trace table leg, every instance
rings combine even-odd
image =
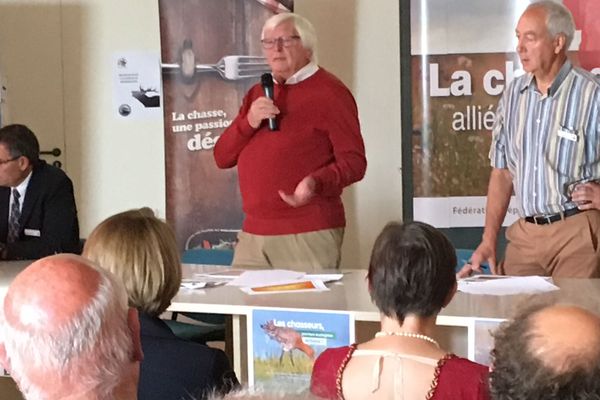
[[[246,384],[248,380],[248,370],[247,337],[246,316],[242,315],[232,315],[231,331],[233,335],[231,335],[233,355],[233,368],[239,381]]]

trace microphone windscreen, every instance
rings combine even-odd
[[[274,85],[272,75],[269,73],[265,73],[261,75],[261,83],[263,87],[273,87]]]

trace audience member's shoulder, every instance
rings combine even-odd
[[[444,393],[444,396],[435,396],[432,398],[457,398],[474,399],[489,399],[489,391],[488,387],[489,375],[489,367],[473,362],[467,359],[451,355],[441,360],[436,373],[437,384],[436,393]]]
[[[312,374],[313,376],[313,381],[320,381],[326,377],[336,373],[339,369],[341,365],[347,363],[357,346],[344,346],[342,347],[338,347],[327,349],[320,354],[315,361]]]
[[[321,353],[315,362],[314,367],[315,370],[319,368],[326,368],[331,365],[340,365],[346,358],[351,356],[351,355],[355,349],[355,346],[342,346],[344,347],[331,348],[327,349]]]
[[[465,358],[459,357],[454,356],[447,359],[444,365],[450,367],[454,370],[458,372],[465,373],[469,372],[481,374],[487,374],[489,371],[489,367],[472,361]]]
[[[215,368],[223,368],[230,369],[230,365],[229,360],[227,356],[223,350],[203,345],[199,345],[205,347],[210,352],[212,357],[213,357],[213,363]]]

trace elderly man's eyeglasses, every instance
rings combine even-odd
[[[280,37],[272,39],[263,39],[261,40],[262,46],[264,49],[271,49],[276,46],[278,46],[280,42],[282,46],[287,48],[288,47],[292,46],[296,40],[300,39],[300,36],[296,35],[292,35],[294,36],[284,37]]]
[[[3,165],[16,160],[20,158],[20,156],[16,156],[18,157],[14,157],[10,159],[4,160],[0,160],[0,165]]]

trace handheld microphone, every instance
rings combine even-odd
[[[265,93],[265,96],[274,101],[274,85],[271,73],[264,73],[261,77],[261,82],[263,89]],[[270,131],[278,131],[278,126],[276,118],[268,118],[268,123]]]

